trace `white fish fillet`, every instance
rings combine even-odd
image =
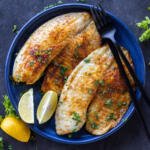
[[[70,133],[75,132],[81,129],[84,124],[86,120],[86,117],[87,109],[96,92],[97,88],[94,84],[96,80],[100,79],[104,74],[103,74],[111,64],[113,60],[113,58],[109,49],[107,45],[103,47],[98,49],[93,52],[78,65],[71,74],[68,79],[66,84],[64,86],[56,112],[55,116],[56,130],[57,134],[62,135]]]

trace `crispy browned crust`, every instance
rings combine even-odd
[[[70,74],[79,62],[83,59],[94,50],[100,46],[100,37],[96,29],[95,25],[93,21],[91,21],[91,23],[80,33],[74,37],[69,39],[67,44],[62,51],[53,61],[48,67],[41,89],[45,92],[49,90],[53,90],[59,93],[60,93],[66,80],[66,79]],[[64,74],[61,74],[61,72],[62,66],[68,69],[67,70]]]
[[[86,12],[83,12],[79,13],[70,13],[63,15],[57,17],[52,19],[45,23],[36,30],[29,38],[21,49],[17,57],[16,58],[13,69],[13,79],[17,82],[24,82],[27,84],[32,84],[36,82],[41,76],[43,72],[48,65],[62,50],[66,45],[67,43],[67,39],[73,37],[84,29],[91,21],[91,16]]]
[[[126,85],[123,78],[122,77],[119,72],[118,67],[115,61],[115,59],[111,67],[109,68],[108,69],[102,79],[101,78],[103,84],[100,84],[98,88],[97,93],[91,103],[89,107],[87,115],[86,130],[92,134],[96,135],[100,135],[105,133],[112,128],[115,127],[122,117],[128,108],[128,107],[130,103],[130,97],[127,86]],[[129,60],[131,65],[133,66],[131,58],[130,58],[129,54],[125,49],[124,52]],[[106,103],[110,100],[112,104],[108,105]],[[131,81],[133,86],[134,86],[133,81],[130,76],[130,81]],[[112,113],[114,118],[109,118]],[[126,71],[128,74],[129,77],[129,72]]]
[[[99,48],[94,51],[83,60],[76,67],[71,74],[63,88],[55,114],[55,118],[56,130],[57,134],[62,135],[78,131],[82,128],[86,120],[86,116],[88,107],[91,101],[96,93],[98,87],[96,86],[95,85],[95,81],[101,79],[104,75],[107,70],[111,65],[112,61],[113,63],[113,58],[110,51],[108,46],[103,46],[105,47]],[[74,117],[74,112],[76,115],[74,120],[73,116]],[[86,61],[89,60],[91,61]]]

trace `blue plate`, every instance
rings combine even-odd
[[[14,84],[14,83],[10,78],[12,74],[12,70],[16,54],[20,49],[22,47],[24,43],[29,37],[33,31],[45,22],[50,19],[54,17],[65,13],[83,11],[89,11],[90,7],[90,5],[86,4],[63,4],[65,5],[60,5],[42,12],[38,14],[27,22],[22,28],[16,36],[11,45],[7,56],[5,70],[5,81],[8,94],[13,105],[16,109],[17,111],[18,100],[19,102],[20,97],[20,93],[21,93],[32,87],[34,90],[34,94],[35,110],[36,110],[38,105],[41,98],[40,90],[41,84],[43,79],[41,78],[36,84],[28,86],[24,84]],[[38,134],[46,138],[59,142],[70,144],[84,144],[96,141],[101,140],[111,135],[121,128],[132,114],[133,114],[134,108],[133,103],[131,103],[126,113],[123,117],[119,124],[108,132],[100,136],[94,136],[88,133],[83,129],[77,133],[74,134],[72,138],[68,138],[67,136],[61,136],[57,135],[55,131],[55,126],[54,119],[53,117],[50,121],[43,125],[39,125],[35,119],[35,125],[30,125],[31,129],[37,133]],[[128,49],[130,53],[134,63],[136,73],[141,82],[144,84],[145,78],[145,68],[143,56],[139,45],[138,42],[135,37],[125,24],[115,17],[110,13],[108,13],[113,22],[113,23],[117,30],[117,33],[116,38],[119,43],[127,49]],[[139,99],[140,98],[140,94],[137,90],[137,98]]]

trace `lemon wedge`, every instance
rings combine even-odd
[[[41,124],[42,124],[48,121],[52,116],[55,110],[57,105],[58,97],[57,93],[53,91],[49,91],[45,93],[41,100],[37,110],[37,119],[40,125]]]
[[[21,118],[24,122],[32,124],[33,122],[34,124],[34,110],[33,95],[33,89],[29,89],[28,91],[23,94],[19,102],[18,106],[18,110]]]
[[[1,129],[5,132],[10,136],[14,138],[19,141],[24,142],[28,142],[30,138],[30,130],[28,126],[20,119],[14,117],[8,116],[9,117],[5,117],[2,122],[1,125]]]

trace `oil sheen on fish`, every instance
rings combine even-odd
[[[101,40],[98,32],[94,23],[95,22],[91,20],[91,21],[86,28],[79,33],[74,37],[69,39],[68,42],[68,43],[63,49],[60,54],[56,57],[54,59],[50,65],[49,65],[45,75],[41,90],[44,92],[51,90],[58,92],[56,93],[61,93],[62,88],[68,77],[78,63],[82,60],[89,54],[94,50],[100,47]]]
[[[78,13],[70,13],[59,16],[52,19],[40,26],[29,38],[25,43],[23,47],[20,50],[15,60],[13,70],[13,79],[17,82],[24,82],[27,84],[32,84],[36,82],[41,76],[48,65],[63,49],[67,44],[69,39],[73,37],[82,31],[91,21],[91,16],[86,12],[80,12]]]
[[[115,59],[112,64],[107,70],[104,75],[101,79],[96,81],[94,85],[98,87],[97,93],[93,99],[88,109],[87,115],[86,130],[92,134],[95,135],[100,135],[105,133],[112,128],[116,126],[118,122],[119,122],[126,111],[127,110],[130,103],[130,95],[128,91],[128,89],[123,79],[120,74],[118,67],[115,61]],[[128,52],[125,49],[124,52],[130,63],[133,67],[133,64],[130,57]],[[125,67],[126,71],[132,84],[133,87],[134,85],[133,81],[131,78],[131,76],[129,76],[129,71],[128,73]]]
[[[91,101],[94,97],[96,93],[98,87],[96,86],[95,85],[95,81],[100,80],[104,75],[113,62],[113,57],[110,50],[109,50],[108,46],[104,46],[104,47],[98,49],[94,51],[87,57],[82,61],[77,66],[73,71],[69,77],[63,88],[58,105],[56,111],[55,118],[56,130],[57,134],[62,135],[78,131],[82,128],[86,120],[86,117],[87,109]]]

